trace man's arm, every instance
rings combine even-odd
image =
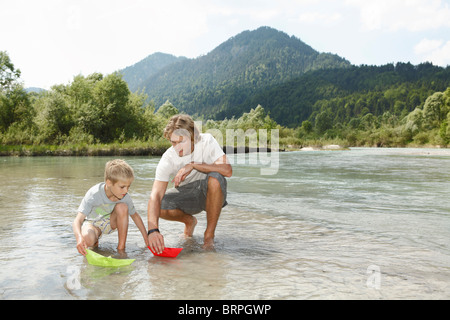
[[[206,164],[204,163],[200,164],[196,163],[192,163],[194,169],[196,170],[204,173],[217,172],[224,176],[224,177],[228,177],[228,178],[232,176],[232,167],[228,160],[227,155],[222,155],[224,156],[220,158],[213,164]]]
[[[190,163],[181,169],[177,174],[173,180],[175,187],[178,187],[194,169],[204,173],[217,172],[226,177],[232,177],[232,167],[228,160],[227,156],[223,154],[223,157],[219,158],[214,164],[196,163]]]
[[[168,185],[168,182],[156,181],[153,185],[151,195],[148,204],[148,230],[159,229],[159,220],[161,209],[161,203]],[[156,253],[161,254],[164,250],[164,239],[162,235],[158,232],[152,232],[148,237],[148,244],[152,251]]]

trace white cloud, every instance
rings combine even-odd
[[[41,86],[47,88],[56,83],[66,83],[79,73],[86,75],[95,72],[109,73],[137,62],[149,54],[160,51],[177,55],[193,56],[198,48],[193,48],[193,42],[208,31],[207,19],[202,6],[206,0],[192,2],[177,0],[155,2],[135,0],[98,0],[94,1],[82,0],[45,0],[37,1],[17,0],[9,2],[6,9],[0,11],[0,38],[2,42],[0,50],[7,50],[16,67],[20,69],[27,86]]]
[[[157,51],[193,58],[208,52],[227,39],[245,30],[253,30],[261,26],[269,26],[298,37],[319,51],[335,52],[355,63],[379,64],[396,60],[428,60],[441,64],[448,63],[449,50],[450,4],[449,0],[261,0],[166,0],[38,0],[0,0],[0,50],[7,50],[13,62],[22,72],[22,78],[28,86],[48,87],[54,84],[66,83],[79,73],[87,75],[93,72],[109,73],[132,64]],[[372,32],[361,32],[361,26]]]
[[[426,54],[434,51],[438,49],[442,46],[443,42],[443,40],[435,40],[423,39],[422,41],[415,46],[414,51],[415,53],[420,55],[422,54]]]
[[[314,24],[331,25],[341,20],[342,19],[342,15],[341,14],[336,12],[334,13],[311,12],[306,12],[299,15],[299,21],[303,23]]]
[[[361,21],[365,29],[372,31],[377,30],[383,30],[392,31],[405,30],[415,32],[450,27],[450,9],[447,1],[437,0],[378,0],[374,1],[362,0],[346,0],[347,5],[357,7],[360,11],[360,15]]]
[[[445,42],[444,40],[432,40],[424,39],[414,47],[414,52],[422,58],[422,60],[431,62],[436,65],[444,66],[450,65],[450,41]]]

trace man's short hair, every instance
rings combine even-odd
[[[190,136],[192,142],[197,143],[200,138],[200,134],[192,118],[189,115],[182,114],[176,115],[171,118],[164,131],[164,137],[169,140],[171,139],[171,135],[175,132],[177,135],[184,136]]]

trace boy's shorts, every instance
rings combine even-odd
[[[198,214],[206,209],[206,198],[209,178],[212,177],[219,181],[224,199],[223,200],[223,208],[228,204],[226,200],[227,194],[227,182],[224,176],[216,172],[210,172],[204,180],[199,180],[180,187],[171,189],[167,191],[162,201],[161,206],[161,210],[173,210],[178,209],[183,211],[184,213],[192,215]]]
[[[87,224],[94,226],[100,229],[102,233],[101,233],[100,237],[105,234],[107,235],[111,234],[116,230],[114,230],[111,228],[110,219],[109,217],[94,221],[86,221]]]

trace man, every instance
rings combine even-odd
[[[183,222],[185,226],[184,233],[185,237],[192,237],[198,220],[193,216],[205,210],[207,215],[207,227],[204,234],[204,249],[213,249],[215,232],[222,208],[227,205],[226,199],[227,193],[227,182],[225,177],[232,177],[232,168],[223,150],[211,134],[200,134],[191,117],[187,115],[177,115],[171,118],[164,132],[164,137],[170,140],[173,145],[165,153],[159,163],[156,172],[155,180],[148,205],[148,240],[150,248],[157,254],[163,253],[165,246],[163,237],[159,231],[159,217],[167,220]],[[168,184],[171,177],[175,187],[167,191]]]

